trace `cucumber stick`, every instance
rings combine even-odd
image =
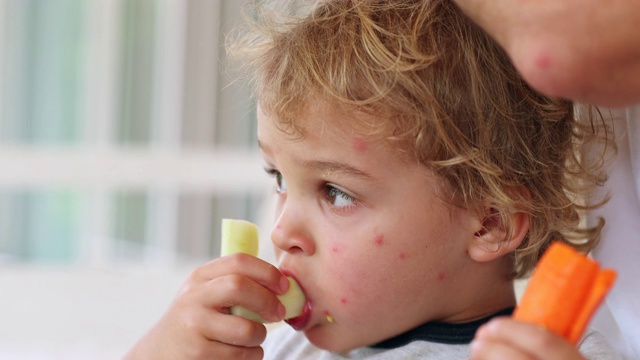
[[[258,229],[256,225],[246,220],[228,219],[222,219],[222,226],[221,249],[221,257],[235,253],[245,253],[253,256],[257,256],[259,247],[258,236]],[[286,314],[284,319],[288,319],[296,317],[302,314],[306,299],[300,287],[292,277],[286,277],[289,281],[289,289],[284,295],[278,295],[278,298],[286,308]],[[241,306],[237,305],[230,308],[231,313],[245,318],[251,320],[264,323],[268,322],[258,314]]]

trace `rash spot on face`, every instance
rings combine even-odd
[[[367,150],[368,146],[367,142],[361,138],[356,138],[352,140],[352,148],[358,152],[364,152]]]
[[[445,273],[443,272],[439,272],[437,276],[438,281],[443,281],[445,278]]]
[[[382,246],[384,243],[384,235],[379,235],[375,237],[374,242],[376,246]]]
[[[339,253],[340,251],[340,246],[338,245],[333,245],[331,248],[331,252],[335,254]]]
[[[340,302],[343,304],[347,304],[348,301],[346,297],[342,297],[341,299],[340,297]]]
[[[405,252],[401,252],[399,256],[400,259],[403,260],[407,259],[409,256],[409,254]]]
[[[535,61],[535,65],[540,69],[547,69],[552,66],[551,65],[551,60],[549,56],[544,54],[542,54],[537,57]]]

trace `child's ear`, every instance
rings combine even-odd
[[[511,219],[512,229],[511,234],[509,235],[499,213],[493,209],[488,209],[484,215],[479,228],[469,246],[469,254],[473,260],[480,262],[489,262],[512,252],[520,245],[525,238],[529,230],[530,223],[530,219],[529,215],[523,212],[514,213],[510,215]]]

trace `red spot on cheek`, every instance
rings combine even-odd
[[[355,138],[352,143],[353,148],[358,152],[363,152],[367,150],[368,146],[368,145],[366,141],[360,138]]]
[[[331,252],[334,253],[338,253],[340,252],[340,248],[339,245],[333,245],[331,248]]]
[[[340,297],[340,302],[343,304],[347,304],[348,301],[346,297],[342,297],[341,299]]]
[[[401,252],[399,256],[400,259],[403,260],[407,259],[409,256],[410,255],[405,252]]]
[[[384,235],[378,235],[374,240],[375,245],[378,246],[382,246],[384,243]]]
[[[445,273],[443,272],[439,272],[437,276],[438,281],[443,281],[445,278]]]
[[[536,58],[535,63],[536,67],[540,68],[541,69],[548,69],[551,65],[551,59],[548,55],[542,54]]]

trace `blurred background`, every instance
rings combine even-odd
[[[225,217],[243,218],[259,223],[262,239],[268,238],[268,195],[271,182],[264,173],[255,142],[255,107],[248,90],[234,78],[225,61],[224,37],[238,21],[245,1],[231,0],[0,0],[0,359],[112,359],[119,358],[162,315],[192,268],[218,256],[220,220]],[[269,246],[262,246],[263,257],[270,258]]]

